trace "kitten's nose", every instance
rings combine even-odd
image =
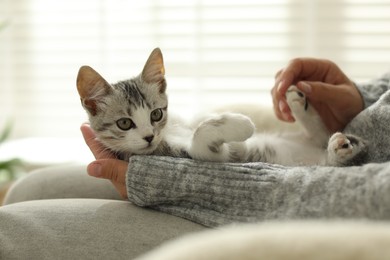
[[[151,143],[153,141],[154,137],[154,135],[149,135],[151,136],[147,136],[143,138],[143,139],[149,143]]]

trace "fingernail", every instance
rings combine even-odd
[[[91,176],[96,177],[100,177],[102,176],[101,169],[101,164],[97,163],[96,163],[92,162],[94,163],[89,164],[87,168],[88,174]]]
[[[300,82],[299,85],[300,86],[302,91],[307,94],[311,93],[312,89],[312,88],[308,83],[304,82]]]
[[[282,87],[283,85],[283,81],[280,81],[277,88],[277,92],[281,92]]]
[[[280,100],[278,105],[279,107],[279,109],[282,113],[285,112],[286,108],[286,106],[285,102],[284,102],[281,100]]]
[[[288,106],[285,102],[281,101],[279,101],[279,109],[281,112],[281,114],[284,120],[289,121],[290,121],[290,117],[288,113],[287,114],[288,110]]]

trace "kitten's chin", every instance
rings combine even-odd
[[[148,146],[144,148],[138,149],[139,150],[133,153],[137,154],[142,155],[147,155],[151,154],[156,150],[157,146],[158,145],[151,145],[149,146]]]

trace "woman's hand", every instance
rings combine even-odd
[[[364,105],[362,97],[352,81],[346,76],[336,64],[328,60],[305,58],[298,58],[290,61],[286,67],[278,72],[275,77],[275,84],[271,92],[273,99],[274,110],[277,117],[281,120],[289,122],[295,121],[288,106],[285,98],[285,94],[290,85],[295,85],[305,94],[309,101],[318,112],[328,129],[331,133],[342,130],[350,120],[363,110]]]
[[[128,166],[128,162],[116,159],[114,155],[103,146],[96,138],[95,134],[91,128],[88,124],[83,124],[80,129],[83,135],[85,141],[88,146],[96,159],[96,160],[88,165],[87,170],[88,174],[93,177],[102,178],[110,180],[115,187],[119,194],[125,199],[127,199],[126,178],[126,174]]]

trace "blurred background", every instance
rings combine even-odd
[[[35,164],[51,162],[88,161],[90,156],[80,137],[79,126],[87,117],[81,106],[75,83],[78,68],[85,64],[92,66],[110,82],[126,79],[140,73],[150,52],[157,46],[161,48],[164,55],[171,109],[187,117],[206,107],[231,103],[271,104],[269,92],[273,84],[273,75],[293,57],[309,56],[334,60],[354,81],[366,81],[381,74],[390,69],[390,0],[145,0],[69,0],[65,1],[43,0],[0,0],[0,131],[9,133],[0,146],[0,161],[16,157]]]

